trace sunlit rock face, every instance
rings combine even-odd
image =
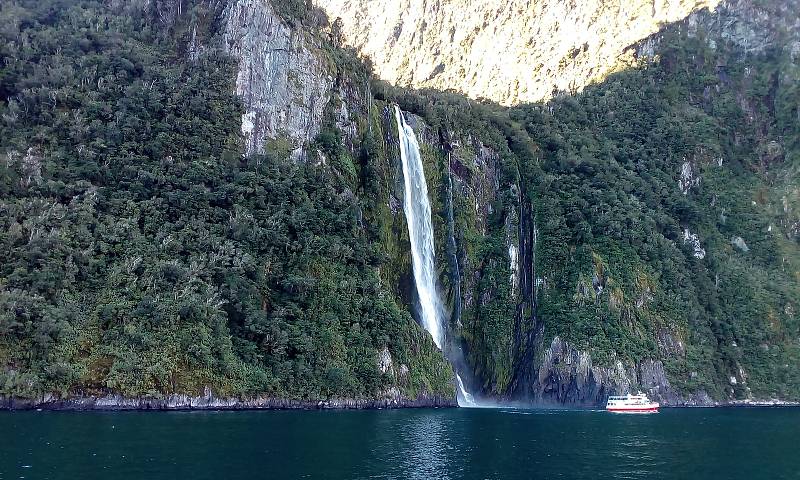
[[[294,158],[302,157],[304,145],[319,132],[324,110],[327,104],[332,81],[322,58],[312,53],[313,45],[309,45],[309,39],[298,29],[291,28],[276,12],[269,0],[238,0],[231,3],[227,13],[224,39],[226,51],[237,59],[239,65],[236,86],[247,110],[242,119],[242,131],[248,154],[262,153],[268,140],[282,138],[288,141]]]
[[[720,0],[436,0],[315,0],[333,19],[340,17],[343,22],[343,33],[348,42],[371,58],[380,77],[398,85],[456,90],[474,98],[486,98],[505,104],[535,101],[549,98],[558,91],[576,91],[631,63],[633,53],[628,47],[657,32],[662,24],[682,20],[692,12],[705,8],[715,9]]]

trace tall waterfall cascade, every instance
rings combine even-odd
[[[445,315],[443,305],[437,289],[436,279],[434,239],[429,198],[419,146],[413,129],[407,124],[399,107],[395,106],[395,112],[399,133],[400,149],[404,179],[404,210],[407,221],[412,257],[412,263],[416,290],[418,295],[421,321],[425,329],[430,333],[437,347],[443,350],[445,342]],[[458,401],[460,406],[475,406],[474,398],[465,388],[461,377],[456,372],[456,384],[458,392]]]

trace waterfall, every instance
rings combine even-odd
[[[420,315],[423,326],[429,332],[437,346],[444,351],[445,336],[444,311],[436,285],[436,278],[434,240],[429,199],[420,151],[414,131],[405,121],[399,107],[395,106],[395,111],[399,134],[401,159],[404,178],[404,210],[407,221],[412,257],[414,279],[419,301]],[[466,390],[460,376],[456,372],[459,406],[475,406],[474,399]]]
[[[442,320],[444,316],[441,302],[436,289],[435,255],[431,211],[422,161],[417,140],[413,130],[405,121],[397,105],[395,111],[399,130],[400,148],[405,188],[404,209],[407,221],[412,253],[413,270],[416,288],[418,294],[423,325],[431,335],[438,348],[443,349],[444,340]]]
[[[459,406],[464,407],[473,407],[478,406],[473,396],[467,391],[459,374],[456,373],[457,386],[458,390],[458,400]]]

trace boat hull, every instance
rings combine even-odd
[[[607,407],[606,410],[613,413],[657,413],[660,405],[649,405],[645,406],[643,405],[641,406],[621,406]]]

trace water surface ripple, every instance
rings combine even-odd
[[[0,430],[4,442],[0,450],[0,479],[278,479],[282,478],[411,479],[586,479],[593,478],[636,479],[791,479],[800,478],[800,408],[778,409],[666,409],[656,415],[615,415],[600,411],[445,409],[381,411],[326,411],[198,412],[146,413],[138,412],[0,412]]]

